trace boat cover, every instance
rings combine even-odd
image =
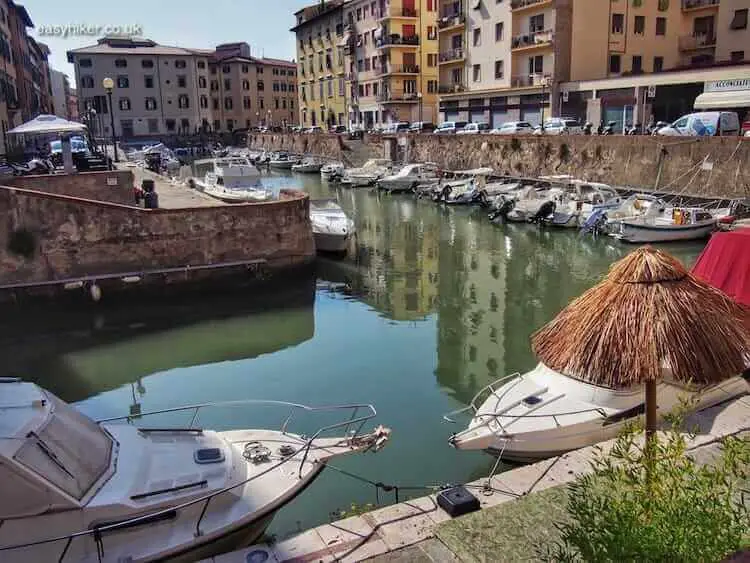
[[[750,306],[750,229],[743,228],[733,231],[715,233],[699,257],[692,271],[693,274],[723,291],[739,303]]]

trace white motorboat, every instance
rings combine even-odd
[[[292,171],[300,173],[317,173],[321,171],[323,164],[320,160],[313,158],[305,158],[298,164],[296,164],[291,167]]]
[[[310,215],[315,243],[317,251],[344,253],[348,248],[349,243],[355,232],[354,223],[345,213],[341,207],[333,200],[311,200],[310,205]]]
[[[190,180],[191,186],[219,200],[230,203],[253,202],[266,201],[273,198],[273,192],[263,187],[260,181],[260,171],[245,157],[226,157],[201,160],[194,162],[194,168],[197,174],[206,169],[205,175],[201,177],[195,177]]]
[[[341,179],[342,184],[357,187],[368,186],[373,185],[376,181],[392,172],[393,165],[391,161],[387,159],[370,159],[360,168],[345,169]]]
[[[451,204],[466,204],[486,202],[485,188],[487,184],[487,178],[495,172],[492,168],[479,168],[477,169],[454,171],[446,173],[454,178],[447,180],[440,180],[433,190],[432,197],[433,201]]]
[[[0,521],[0,558],[4,563],[61,561],[98,562],[194,561],[220,553],[233,545],[247,544],[258,538],[275,514],[314,481],[330,459],[356,451],[377,450],[388,438],[389,430],[379,427],[369,434],[360,434],[361,427],[376,414],[371,404],[316,408],[274,401],[234,401],[227,403],[194,405],[96,422],[35,384],[5,378],[0,381],[2,401],[0,405]],[[200,413],[221,407],[256,412],[260,406],[281,408],[283,424],[280,430],[259,429],[212,431],[196,426]],[[309,438],[288,430],[302,412],[313,415],[324,413],[326,425],[309,433]],[[190,424],[176,427],[164,423],[180,415]],[[340,413],[342,422],[331,424],[331,412]],[[323,437],[334,431],[341,432],[339,437]]]
[[[565,191],[556,194],[553,199],[555,206],[554,211],[547,217],[542,219],[548,225],[559,227],[578,228],[585,225],[591,215],[618,208],[623,202],[622,197],[608,185],[574,180],[567,187]]]
[[[549,185],[526,185],[515,194],[512,207],[505,215],[506,220],[510,222],[527,222],[532,221],[537,217],[546,217],[553,213],[556,205],[555,199],[560,197],[564,194],[564,190],[558,187],[549,188]]]
[[[484,450],[508,460],[526,462],[552,457],[616,437],[625,424],[644,414],[644,391],[641,386],[620,390],[599,386],[561,374],[540,363],[535,369],[523,375],[515,374],[490,384],[476,395],[469,406],[449,414],[445,418],[452,422],[457,414],[469,412],[472,418],[467,428],[451,437],[450,444],[461,450]],[[739,375],[712,386],[696,388],[669,380],[660,383],[657,392],[659,413],[668,413],[679,405],[681,398],[695,399],[694,410],[701,410],[750,392],[748,382]]]
[[[280,152],[270,157],[268,162],[269,166],[280,169],[291,169],[295,164],[299,164],[300,160],[299,157],[284,152]]]
[[[406,165],[394,175],[386,176],[377,181],[378,187],[390,193],[407,192],[414,191],[420,183],[433,182],[439,180],[439,171],[437,165],[433,163],[416,163]]]
[[[622,241],[633,243],[644,243],[682,241],[702,239],[707,237],[717,228],[718,220],[717,216],[702,208],[680,207],[667,207],[656,213],[648,213],[638,216],[614,220],[609,223],[610,235]]]
[[[325,165],[321,167],[320,171],[322,179],[330,181],[339,179],[342,177],[345,170],[343,163],[339,162],[333,162]]]

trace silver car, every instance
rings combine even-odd
[[[569,134],[582,134],[582,128],[576,119],[568,118],[552,118],[545,121],[543,127],[538,127],[534,133],[539,135],[544,134],[554,135]]]
[[[524,121],[515,121],[513,122],[506,122],[501,127],[493,129],[490,133],[493,134],[503,135],[524,134],[531,134],[534,130],[533,126],[528,122]]]

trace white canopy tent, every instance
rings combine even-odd
[[[53,134],[60,134],[62,145],[62,152],[64,167],[66,173],[73,173],[74,171],[70,138],[71,134],[80,133],[84,133],[88,130],[84,124],[67,120],[57,116],[53,115],[42,114],[31,120],[8,131],[8,134],[29,136]]]

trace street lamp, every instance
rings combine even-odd
[[[114,162],[118,162],[117,141],[115,130],[114,111],[112,103],[112,94],[114,86],[114,82],[110,77],[103,78],[102,85],[107,93],[110,112],[112,135]]]
[[[271,115],[272,113],[270,109],[266,111],[268,116],[267,121],[267,126],[272,127],[272,122]]]
[[[418,92],[417,95],[419,107],[419,120],[420,124],[422,123],[423,119],[423,94],[420,92]]]
[[[256,126],[259,127],[260,127],[260,113],[256,111],[255,116],[256,114]]]
[[[544,130],[544,111],[545,93],[545,89],[548,85],[548,77],[543,75],[542,76],[540,82],[542,90],[541,93],[540,111],[541,113],[541,122],[540,126],[543,133]],[[536,75],[531,75],[532,82]]]

